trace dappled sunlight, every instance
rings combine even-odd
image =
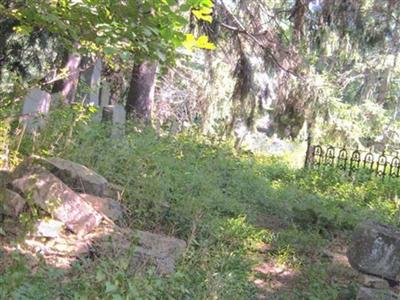
[[[80,237],[67,230],[62,230],[57,237],[52,238],[40,237],[36,237],[28,233],[22,237],[18,237],[14,240],[6,240],[4,239],[2,248],[8,253],[10,254],[14,251],[31,257],[38,262],[43,260],[48,265],[59,268],[65,269],[69,269],[77,260],[82,259],[90,255],[92,245],[96,242],[116,233],[116,226],[111,222],[103,220],[101,224],[92,231],[83,237]]]
[[[255,273],[255,278],[253,282],[258,287],[259,291],[258,299],[268,299],[279,294],[283,292],[289,291],[294,288],[295,283],[297,278],[300,274],[300,271],[286,266],[278,265],[272,261],[267,261],[258,265],[253,269]]]

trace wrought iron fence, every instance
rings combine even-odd
[[[321,166],[326,166],[335,167],[344,171],[348,171],[350,174],[359,170],[362,169],[368,170],[375,175],[383,178],[386,177],[396,178],[400,177],[400,158],[397,152],[391,155],[386,154],[385,151],[380,154],[372,153],[372,151],[364,151],[357,149],[350,149],[345,147],[341,148],[336,148],[332,146],[309,145],[307,149],[305,165],[307,167],[312,167],[317,168]]]

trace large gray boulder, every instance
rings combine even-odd
[[[398,295],[394,293],[387,289],[375,289],[363,287],[360,287],[360,288],[357,295],[356,300],[396,300],[398,299]]]
[[[102,197],[106,191],[108,182],[105,178],[83,165],[67,160],[59,158],[45,158],[37,156],[32,156],[21,163],[14,172],[16,178],[22,177],[25,173],[34,171],[43,167],[59,178],[72,189],[77,192],[86,193]]]
[[[67,186],[58,178],[46,170],[38,172],[33,172],[13,181],[12,185],[14,189],[19,191],[28,199],[32,201],[41,208],[65,224],[68,229],[80,236],[88,233],[101,222],[102,216],[89,204]]]
[[[395,281],[400,281],[400,231],[393,227],[372,221],[366,221],[366,222],[359,224],[354,231],[347,254],[351,266],[361,272],[374,275]]]

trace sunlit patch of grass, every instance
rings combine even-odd
[[[12,268],[0,276],[0,283],[6,286],[17,277],[13,287],[23,293],[37,295],[41,285],[48,285],[48,291],[43,290],[43,294],[57,290],[54,294],[64,298],[169,299],[256,299],[259,292],[254,280],[259,279],[261,285],[271,280],[282,297],[288,299],[335,299],[341,287],[331,279],[333,267],[323,259],[323,250],[338,233],[346,235],[361,220],[372,219],[399,225],[398,200],[395,196],[400,189],[397,181],[384,181],[362,176],[351,178],[337,170],[330,169],[310,170],[294,169],[281,158],[235,152],[230,144],[203,135],[197,132],[185,132],[177,135],[159,134],[152,129],[129,125],[125,139],[115,140],[107,137],[104,125],[94,124],[88,127],[76,127],[70,144],[65,148],[54,145],[49,152],[88,166],[123,188],[122,200],[129,213],[125,223],[132,228],[161,231],[188,241],[189,245],[173,274],[160,278],[150,269],[142,274],[127,275],[112,258],[102,257],[94,265],[80,264],[63,277],[66,283],[61,284],[45,274],[45,267],[40,265],[41,276],[32,277],[28,269]],[[40,147],[46,148],[56,134],[49,127],[35,147],[41,153]],[[62,119],[50,120],[50,124],[57,121],[54,131],[65,129]],[[7,286],[3,296],[9,298],[13,293]],[[14,286],[16,282],[26,282],[30,284]],[[261,246],[267,244],[270,248],[263,251]],[[29,152],[28,141],[23,151]],[[275,276],[261,271],[270,270]]]

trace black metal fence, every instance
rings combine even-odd
[[[305,165],[306,167],[317,168],[321,166],[326,166],[335,167],[344,171],[346,171],[350,174],[359,170],[362,169],[368,170],[375,175],[383,178],[386,177],[396,178],[400,177],[400,158],[397,152],[391,155],[384,152],[380,154],[373,153],[370,151],[364,151],[357,149],[350,149],[345,147],[341,148],[336,148],[332,146],[310,145],[307,149]]]

